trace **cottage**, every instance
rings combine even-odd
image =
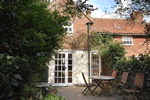
[[[78,84],[84,84],[83,77],[82,79],[81,71],[82,73],[83,71],[88,82],[88,76],[90,72],[91,77],[92,76],[97,75],[101,75],[102,70],[101,57],[93,52],[91,50],[90,55],[90,62],[98,62],[93,64],[91,63],[90,67],[90,71],[89,71],[88,62],[88,51],[86,41],[87,43],[87,37],[80,37],[87,34],[87,23],[89,23],[93,22],[94,24],[90,26],[90,32],[92,31],[101,33],[102,32],[107,31],[108,33],[116,36],[115,40],[122,42],[122,46],[123,44],[127,53],[126,56],[128,57],[134,54],[134,55],[138,56],[140,52],[141,53],[145,53],[148,47],[149,49],[150,45],[147,44],[143,45],[142,45],[144,42],[146,38],[146,34],[144,34],[144,31],[145,23],[143,23],[143,16],[141,13],[137,13],[133,12],[131,15],[131,19],[114,19],[96,18],[92,18],[91,19],[90,14],[89,12],[87,13],[82,13],[82,17],[80,18],[76,17],[75,19],[68,22],[68,26],[64,26],[64,28],[66,28],[68,33],[64,40],[64,42],[63,46],[60,50],[56,50],[57,54],[52,57],[54,58],[51,62],[50,60],[49,69],[48,82],[53,84],[51,85],[56,86],[70,86]],[[52,3],[56,4],[58,0],[52,2]]]

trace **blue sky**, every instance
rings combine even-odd
[[[106,7],[107,9],[108,7],[107,11],[110,12],[114,10],[111,8],[115,3],[114,0],[90,0],[90,3],[94,5],[100,9],[98,10],[104,11]]]
[[[116,18],[120,18],[119,15],[106,14],[109,13],[110,13],[114,11],[114,9],[110,8],[114,6],[113,5],[117,4],[113,1],[115,0],[89,0],[89,2],[88,3],[93,5],[95,5],[93,6],[98,8],[98,10],[94,10],[96,11],[92,12],[91,17],[100,18],[111,18],[115,17]],[[104,12],[107,11],[107,13]]]
[[[98,8],[98,10],[94,10],[96,11],[92,12],[91,17],[102,18],[120,18],[122,17],[119,17],[121,16],[117,14],[113,14],[110,12],[113,12],[115,9],[110,8],[114,5],[116,5],[116,2],[113,0],[89,0],[88,4],[89,3],[94,5],[94,6]],[[126,4],[127,4],[131,1],[129,0],[126,2],[123,1],[125,0],[121,0],[124,6],[126,6]],[[143,19],[147,21],[148,22],[150,22],[150,17],[144,17]],[[122,18],[124,18],[125,18],[130,15],[129,13],[126,13],[127,16],[123,17]],[[104,12],[105,10],[106,7],[107,9],[107,13]],[[111,13],[111,14],[106,14],[109,13]]]

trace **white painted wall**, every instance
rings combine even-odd
[[[82,76],[81,72],[83,72],[88,83],[88,51],[74,51],[73,56],[73,84],[85,84],[85,83]]]

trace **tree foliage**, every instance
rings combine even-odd
[[[95,33],[91,35],[91,43],[90,41],[91,49],[97,51],[98,51],[98,53],[101,57],[103,63],[105,63],[106,67],[110,68],[111,69],[116,69],[116,66],[115,65],[118,60],[125,58],[125,49],[122,45],[121,47],[121,44],[116,41],[114,41],[114,37],[111,35],[107,34],[107,32],[105,32],[101,34]]]
[[[113,0],[115,1],[117,5],[119,5],[119,7],[117,9],[117,11],[121,12],[128,11],[139,11],[145,14],[146,15],[150,15],[150,0]],[[124,6],[123,2],[126,3],[126,6]]]
[[[37,0],[0,0],[0,55],[0,97],[4,99],[12,97],[31,97],[31,95],[34,95],[35,91],[36,84],[35,83],[41,80],[40,77],[42,74],[45,68],[46,64],[45,63],[51,59],[51,55],[54,54],[54,49],[57,49],[61,47],[62,39],[64,38],[61,38],[65,35],[64,32],[63,25],[66,25],[67,21],[69,18],[68,16],[64,16],[60,14],[59,14],[57,10],[52,11],[47,9],[47,5],[45,3],[41,3]]]

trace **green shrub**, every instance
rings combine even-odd
[[[118,69],[119,76],[121,79],[122,73],[123,72],[129,72],[128,82],[133,83],[134,81],[134,80],[136,73],[141,73],[145,74],[144,87],[145,89],[149,89],[147,88],[150,87],[149,75],[150,69],[150,56],[148,55],[139,54],[139,57],[138,58],[133,55],[129,58],[131,59],[127,61],[125,60],[121,60],[117,62],[115,66],[120,66]]]
[[[110,45],[108,49],[102,52],[101,57],[104,64],[105,62],[106,66],[107,67],[111,69],[115,69],[119,66],[115,66],[117,62],[121,60],[121,59],[125,59],[125,52],[126,54],[125,49],[122,45],[121,47],[121,44],[116,41],[115,43],[114,41],[114,43]]]

